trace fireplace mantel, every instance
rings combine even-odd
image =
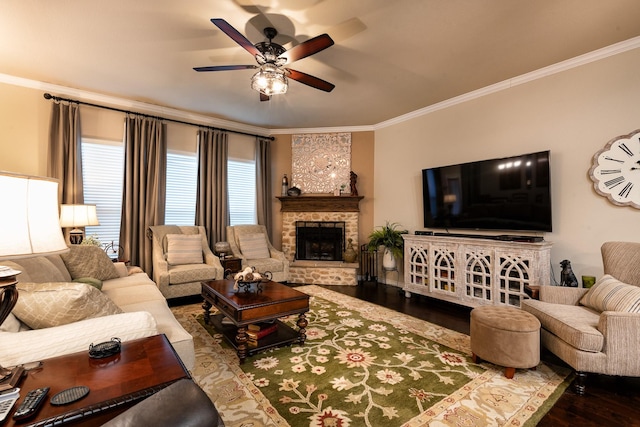
[[[281,201],[281,212],[359,212],[359,202],[364,196],[334,196],[321,194],[323,195],[280,196],[276,198]]]

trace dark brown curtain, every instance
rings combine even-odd
[[[166,165],[167,148],[166,137],[166,125],[158,119],[136,116],[128,116],[126,120],[125,139],[125,169],[120,236],[120,244],[123,248],[125,256],[129,259],[132,265],[137,265],[150,275],[152,269],[151,240],[146,237],[146,231],[149,226],[163,224],[165,215]]]
[[[217,241],[226,241],[226,228],[229,223],[229,209],[227,185],[228,133],[223,131],[207,129],[200,129],[198,133],[198,177],[196,207],[196,225],[205,227],[209,244],[212,248]]]
[[[270,150],[270,141],[264,138],[256,137],[256,171],[257,221],[259,225],[265,225],[270,241],[273,241],[272,236],[272,223],[271,219],[272,199],[271,161]]]
[[[79,105],[75,103],[52,102],[49,136],[47,175],[59,180],[59,200],[61,204],[84,204],[83,190],[81,143],[81,131]]]

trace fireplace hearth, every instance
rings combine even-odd
[[[342,255],[345,239],[345,221],[296,221],[296,260],[342,261]]]

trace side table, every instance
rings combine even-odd
[[[531,298],[534,299],[538,300],[539,298],[539,294],[540,286],[538,285],[525,285],[524,288],[525,293]]]
[[[178,356],[164,334],[122,343],[121,353],[102,359],[91,359],[86,351],[44,360],[41,367],[29,371],[20,385],[20,398],[5,421],[7,427],[50,426],[66,425],[71,423],[75,426],[100,425],[142,400],[182,378],[191,378]],[[34,417],[20,422],[15,422],[12,417],[13,413],[24,399],[28,391],[40,387],[51,387],[47,398]],[[86,397],[67,405],[55,406],[50,403],[50,398],[62,390],[81,385],[89,387],[90,391]]]
[[[236,273],[242,270],[242,262],[241,258],[231,257],[227,257],[222,259],[221,257],[220,262],[225,273],[229,270],[229,273]]]

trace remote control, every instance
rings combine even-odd
[[[6,418],[15,403],[18,399],[20,395],[19,396],[20,388],[14,388],[5,392],[0,395],[0,424]]]
[[[49,387],[44,387],[29,391],[25,397],[24,401],[20,405],[14,414],[12,419],[18,420],[22,420],[30,417],[34,415],[44,401],[50,389]]]

